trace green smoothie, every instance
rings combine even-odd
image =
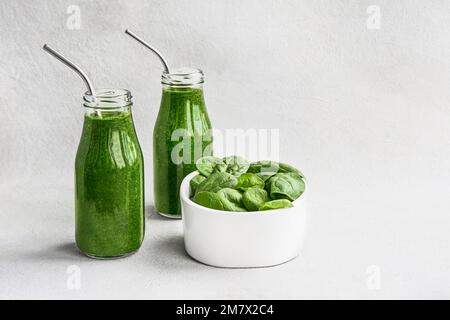
[[[79,249],[89,256],[101,258],[110,258],[124,256],[137,250],[141,245],[144,235],[144,190],[143,159],[142,154],[135,130],[130,109],[126,107],[119,111],[102,111],[90,112],[85,115],[83,131],[76,157],[75,172],[76,199],[75,203],[76,217],[76,242]]]
[[[154,197],[156,210],[162,215],[175,218],[181,218],[179,191],[180,185],[184,177],[196,169],[195,162],[200,157],[212,154],[211,124],[206,109],[201,85],[181,87],[166,85],[163,89],[160,108],[153,132],[154,193]]]

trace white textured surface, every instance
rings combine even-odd
[[[0,298],[401,298],[450,298],[450,203],[448,194],[450,177],[450,36],[450,3],[446,1],[259,1],[76,1],[10,1],[0,1],[0,111]],[[202,67],[207,77],[205,91],[211,120],[216,128],[281,128],[281,158],[300,166],[310,179],[310,206],[312,218],[303,256],[285,265],[267,269],[226,270],[207,267],[188,259],[183,251],[181,222],[163,220],[150,213],[152,198],[151,134],[160,99],[160,65],[151,55],[123,34],[125,26],[142,34],[164,52],[173,66],[188,65]],[[81,97],[85,87],[76,76],[40,49],[44,42],[54,45],[88,70],[96,87],[128,87],[134,95],[136,128],[145,154],[148,215],[145,241],[139,253],[127,259],[112,261],[93,261],[78,255],[73,246],[73,163],[82,124]],[[69,290],[66,286],[66,268],[74,264],[82,268],[81,290]],[[381,30],[367,30],[367,6],[380,4],[382,21]],[[67,7],[73,4],[81,6],[81,30],[67,30]],[[381,270],[381,290],[368,290],[366,268],[376,264]]]

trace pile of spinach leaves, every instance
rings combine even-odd
[[[220,158],[210,156],[199,159],[195,164],[199,173],[190,180],[190,198],[199,205],[218,210],[243,212],[248,211],[257,211],[286,208],[293,207],[291,202],[299,197],[305,191],[305,177],[299,170],[287,164],[267,160],[250,163],[242,157],[234,156]]]

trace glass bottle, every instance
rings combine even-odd
[[[85,113],[83,130],[76,157],[75,166],[75,202],[76,224],[76,244],[81,252],[91,257],[107,259],[128,255],[138,250],[144,238],[144,166],[142,153],[135,130],[131,110],[132,104],[130,91],[121,89],[97,89],[96,94],[96,102],[89,93],[84,96]]]
[[[156,211],[163,216],[171,218],[181,218],[181,209],[179,195],[180,184],[184,177],[196,169],[195,164],[196,160],[203,156],[212,155],[212,140],[211,125],[204,102],[203,89],[204,76],[202,71],[198,69],[182,68],[162,75],[162,96],[160,108],[153,132],[153,155],[154,199]]]

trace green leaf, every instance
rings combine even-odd
[[[277,209],[288,208],[293,207],[292,203],[289,200],[285,199],[277,199],[279,200],[275,200],[269,201],[263,204],[259,209],[260,211],[267,210]]]
[[[258,211],[261,206],[265,203],[270,200],[267,191],[261,188],[248,188],[244,193],[242,197],[242,200],[244,205],[247,209],[249,211]]]
[[[197,188],[200,183],[206,179],[206,177],[202,175],[195,175],[190,181],[190,195],[191,197],[194,195]]]
[[[222,164],[223,166],[223,162],[222,159],[215,157],[211,156],[207,156],[205,157],[199,158],[196,162],[196,167],[199,172],[206,177],[210,176],[215,170],[216,166]]]
[[[240,190],[245,191],[250,188],[254,187],[259,188],[264,188],[265,185],[264,180],[257,176],[256,174],[252,173],[245,173],[240,175],[237,181],[236,189]]]
[[[223,158],[223,161],[227,166],[225,171],[235,176],[238,176],[248,171],[249,165],[248,161],[241,157],[235,156],[231,156]]]
[[[193,201],[199,204],[213,209],[229,211],[247,211],[266,210],[292,207],[291,202],[298,198],[305,190],[304,175],[296,168],[288,164],[267,160],[254,162],[249,164],[244,158],[236,156],[226,157],[222,159],[210,156],[199,159],[196,163],[197,169],[201,174],[194,177],[190,182],[190,190]]]
[[[276,173],[273,172],[264,172],[260,173],[254,173],[264,181],[266,181]]]
[[[224,206],[221,197],[217,194],[212,192],[202,191],[204,192],[200,192],[196,193],[193,199],[194,202],[205,207],[218,210],[224,210]]]
[[[270,173],[274,174],[278,172],[279,168],[279,163],[274,161],[268,160],[261,160],[263,161],[259,161],[251,163],[249,167],[247,172],[252,173],[258,174],[261,173],[265,173],[269,174]]]
[[[269,194],[272,199],[288,199],[292,201],[296,199],[304,192],[305,188],[305,184],[303,178],[297,173],[291,172],[286,173],[278,173],[274,175],[267,181],[265,187]]]
[[[279,163],[279,173],[287,173],[292,172],[290,173],[295,173],[299,174],[302,178],[306,178],[305,177],[301,171],[292,166],[288,164],[283,163]]]
[[[234,189],[229,188],[225,188],[218,191],[217,194],[220,198],[222,202],[225,211],[237,211],[241,212],[243,211],[247,211],[244,206],[243,203],[243,198],[242,194],[238,191]]]
[[[207,191],[202,191],[198,193],[193,197],[193,201],[200,205],[213,209],[225,211],[243,212],[247,211],[244,207],[242,201],[242,196],[240,192],[234,189],[229,188],[225,188],[220,190],[216,193]]]
[[[279,169],[279,165],[278,162],[267,160],[262,160],[264,161],[259,161],[251,163],[248,172],[257,174],[263,181],[267,181],[270,177],[277,173]]]
[[[213,172],[227,172],[227,164],[226,164],[222,162],[221,163],[217,163],[215,167],[214,168]]]
[[[196,193],[202,192],[203,191],[216,192],[224,188],[235,188],[237,182],[237,178],[229,173],[223,172],[217,172],[210,175],[203,181],[197,186]]]
[[[296,168],[288,164],[269,160],[264,160],[251,163],[247,172],[254,173],[260,175],[263,179],[271,176],[277,173],[286,173],[290,172],[299,174],[303,179],[304,177],[302,172]]]

